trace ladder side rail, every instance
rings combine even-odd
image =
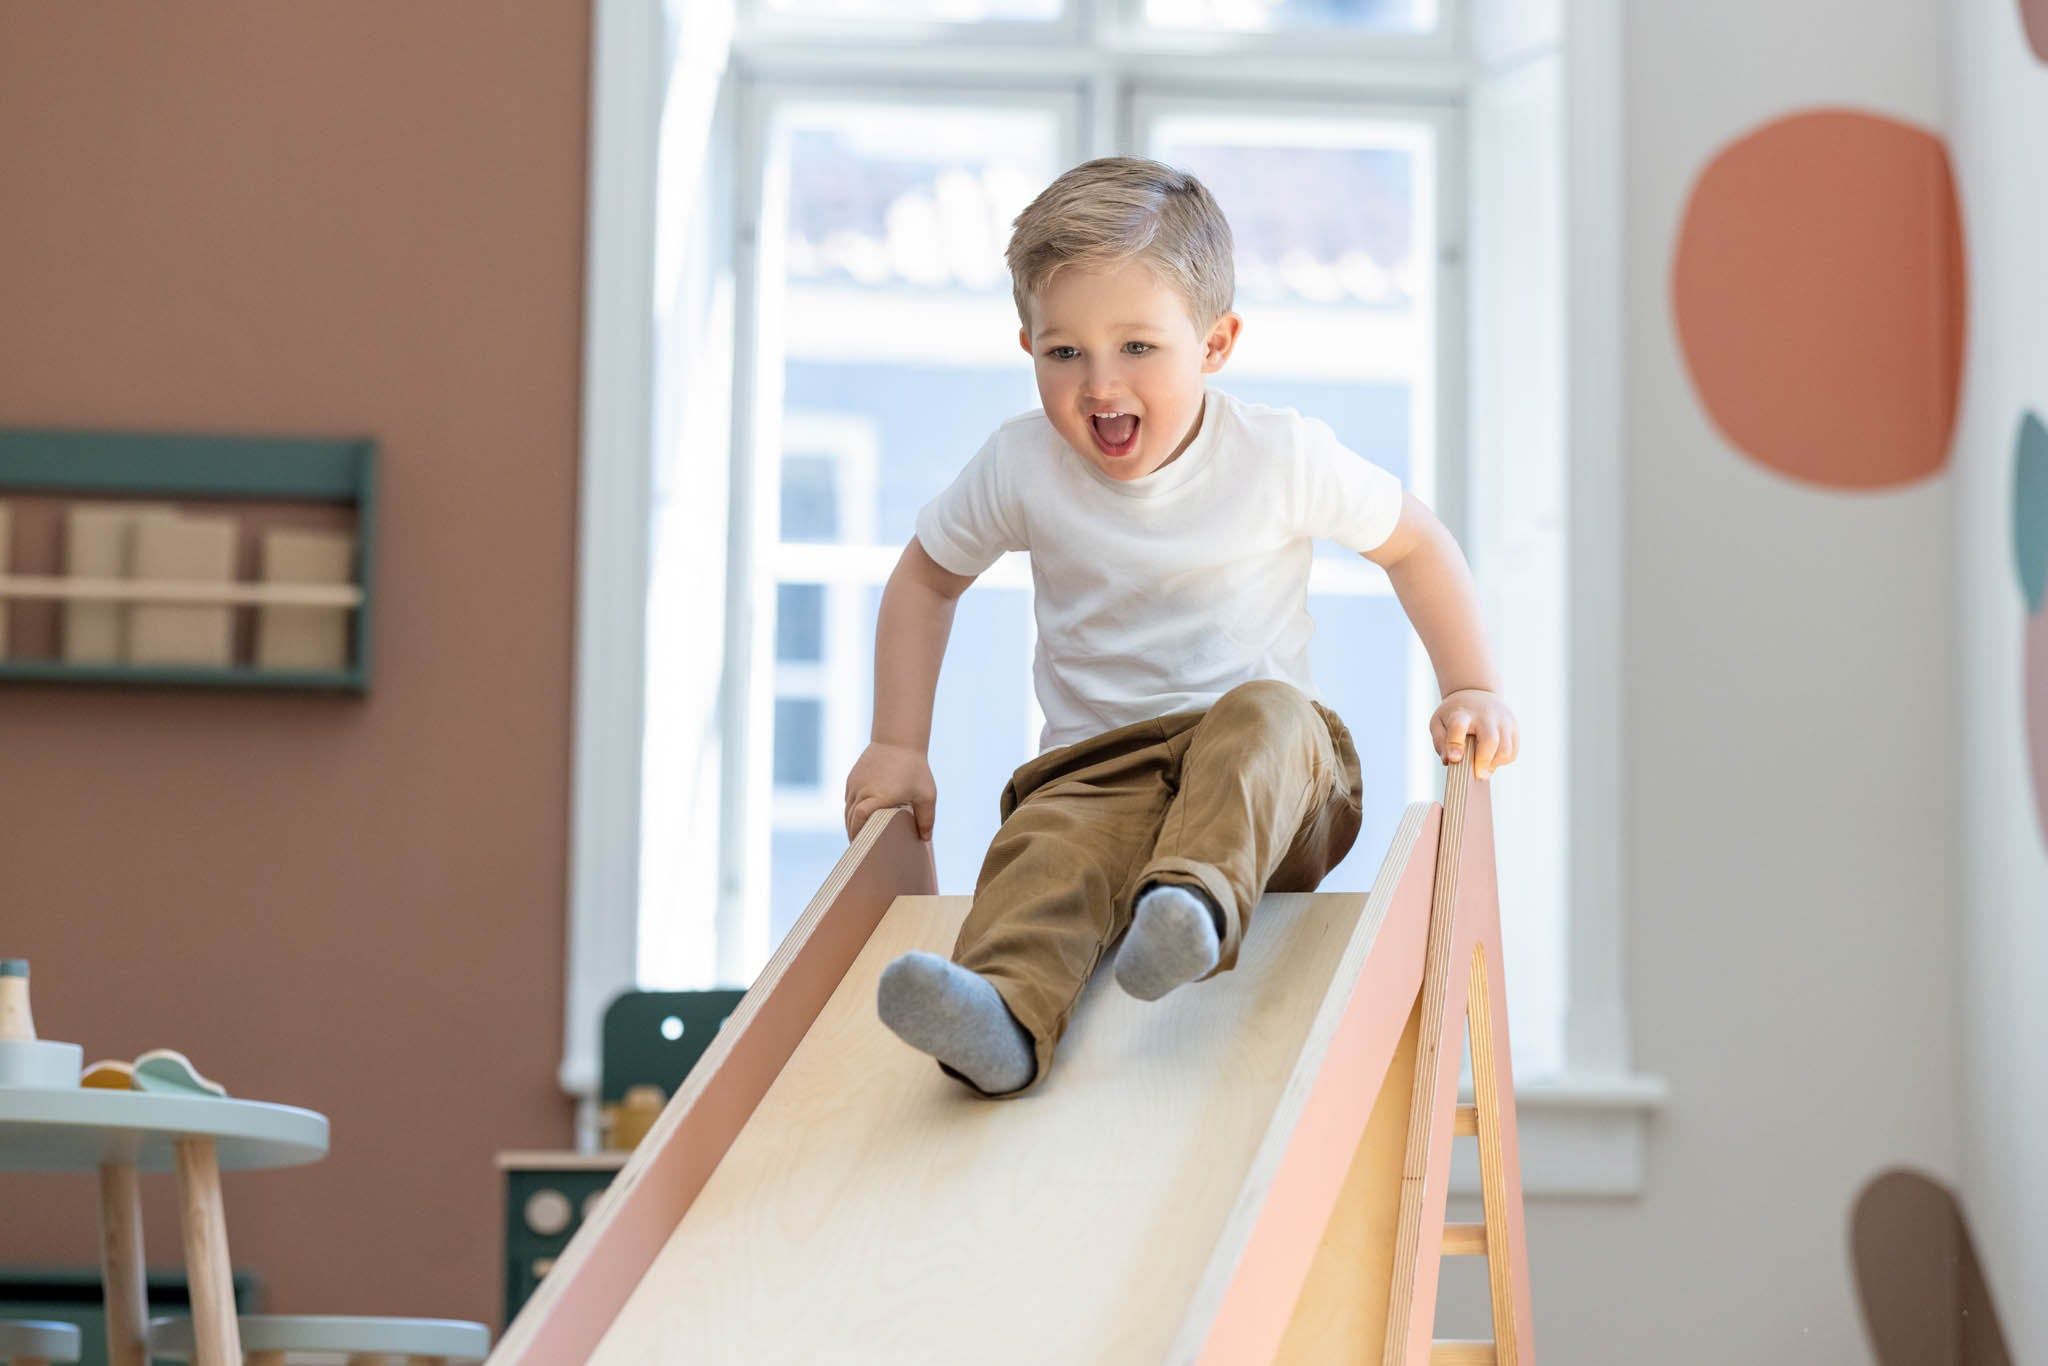
[[[1434,1314],[1417,1306],[1434,1306],[1448,1195],[1448,1170],[1459,1067],[1454,1021],[1463,1013],[1467,975],[1454,972],[1457,891],[1471,783],[1473,758],[1469,746],[1465,758],[1447,774],[1435,869],[1429,937],[1425,960],[1421,1026],[1404,1165],[1395,1255],[1382,1366],[1414,1366],[1428,1360]],[[1444,1048],[1446,1033],[1451,1034],[1451,1048]]]

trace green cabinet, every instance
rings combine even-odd
[[[596,1202],[617,1175],[630,1153],[509,1152],[500,1154],[498,1164],[504,1175],[505,1205],[504,1240],[504,1281],[505,1325],[509,1325],[574,1235],[596,1208]]]

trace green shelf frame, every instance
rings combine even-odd
[[[335,439],[0,428],[0,496],[10,492],[164,498],[333,503],[355,512],[360,603],[353,613],[350,667],[332,671],[273,671],[247,667],[193,667],[66,664],[60,661],[0,659],[0,682],[222,687],[366,693],[371,679],[377,507],[376,442],[367,438]]]

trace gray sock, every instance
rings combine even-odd
[[[1143,891],[1135,904],[1132,923],[1115,961],[1116,982],[1129,994],[1145,1001],[1157,1000],[1175,988],[1202,976],[1218,965],[1220,950],[1219,915],[1206,893],[1178,885],[1158,883]]]
[[[938,955],[920,951],[905,952],[885,967],[878,984],[877,1005],[881,1020],[904,1041],[965,1076],[984,1092],[998,1094],[1022,1088],[1037,1074],[1034,1043],[987,979]]]

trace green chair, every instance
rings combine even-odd
[[[289,1353],[344,1355],[351,1364],[403,1361],[410,1366],[441,1366],[445,1363],[481,1362],[488,1354],[491,1336],[483,1324],[459,1320],[307,1315],[242,1315],[237,1319],[244,1354],[249,1366],[283,1366]],[[151,1322],[149,1342],[151,1356],[177,1361],[191,1360],[194,1349],[193,1324],[190,1318],[164,1318]]]
[[[12,1366],[47,1366],[51,1363],[70,1363],[79,1360],[80,1334],[76,1326],[64,1322],[33,1320],[0,1320],[0,1361]]]
[[[695,991],[626,991],[610,1002],[602,1018],[599,1091],[601,1127],[614,1140],[645,1128],[659,1112],[661,1102],[673,1096],[745,993],[735,988]],[[505,1322],[512,1321],[593,1210],[625,1159],[625,1152],[609,1150],[602,1154],[559,1155],[562,1160],[548,1161],[548,1154],[500,1154],[505,1177],[504,1286]],[[640,1087],[659,1092],[648,1107],[626,1105],[627,1096]]]
[[[691,991],[624,991],[605,1010],[601,1033],[600,1105],[618,1105],[633,1086],[658,1086],[665,1097],[672,1097],[745,993],[737,988]]]

